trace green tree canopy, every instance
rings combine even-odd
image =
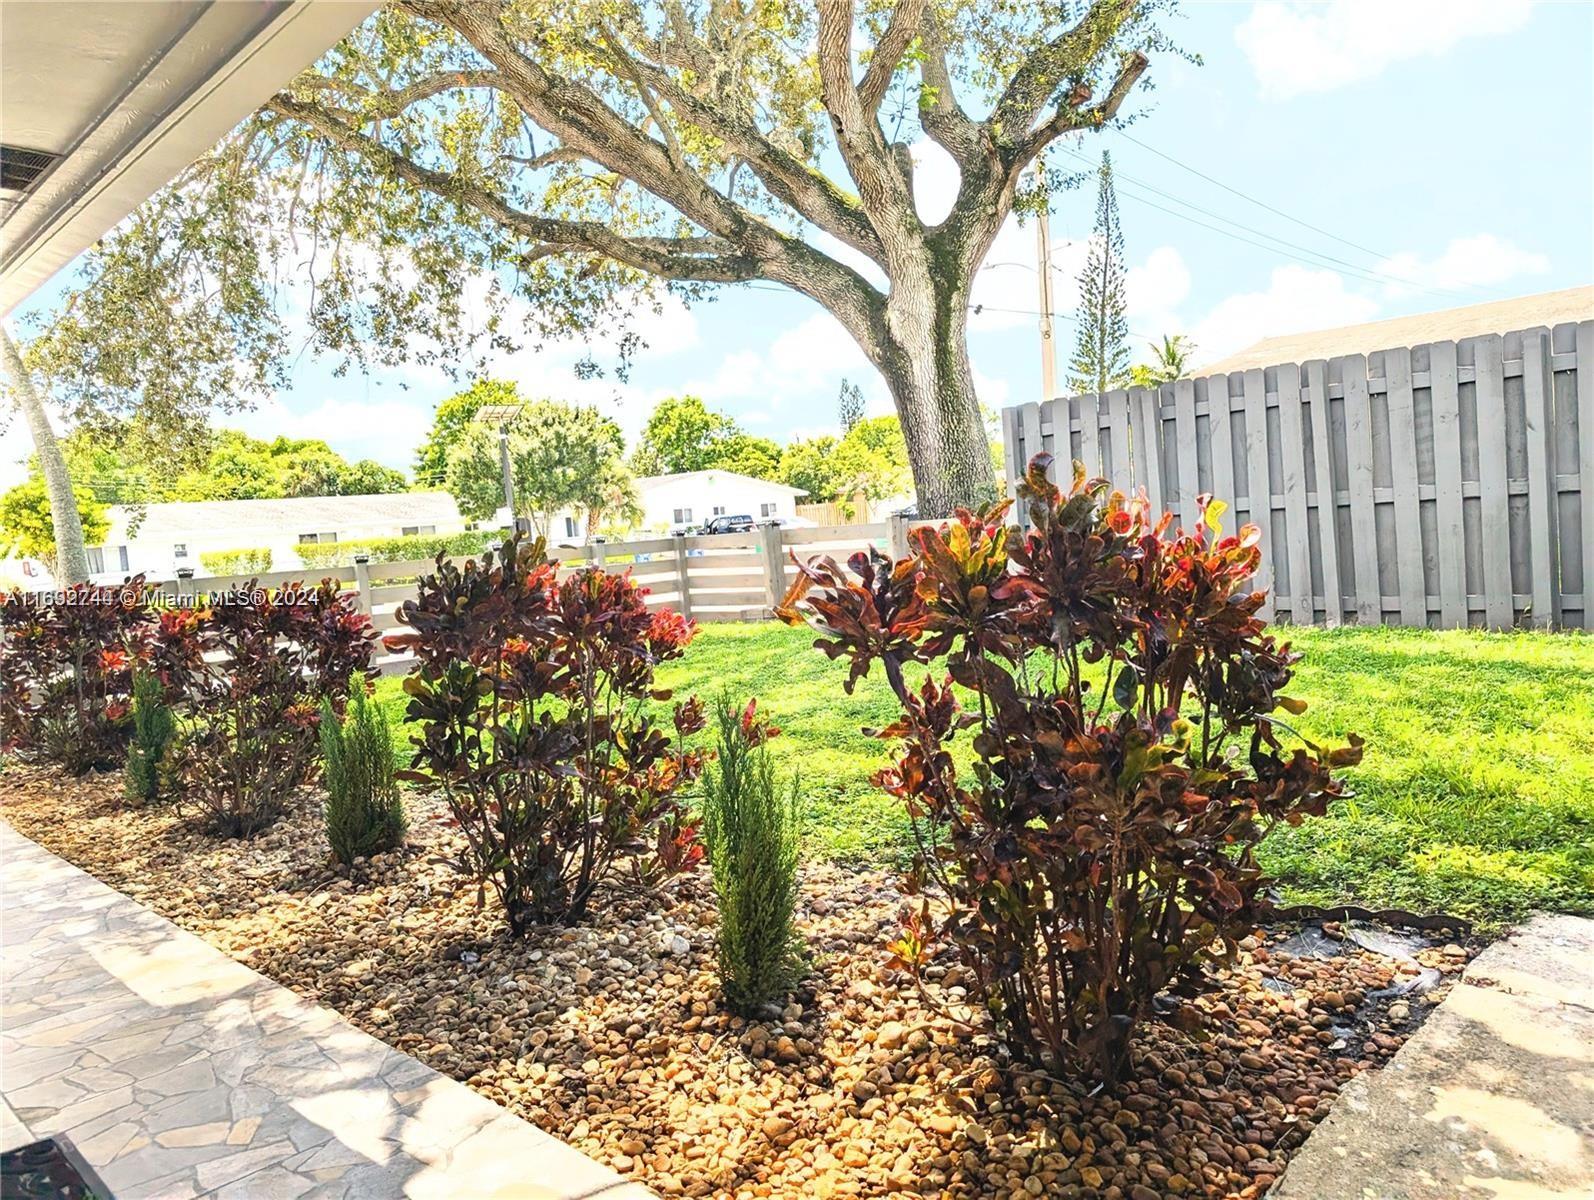
[[[725,440],[740,434],[739,428],[729,416],[711,410],[695,395],[665,398],[655,407],[642,432],[639,444],[633,455],[632,466],[641,475],[670,474],[704,470],[715,465],[715,455]]]
[[[782,447],[772,439],[738,432],[715,443],[708,467],[712,469],[720,469],[771,481],[778,481]]]
[[[202,462],[165,483],[153,482],[150,500],[252,499],[328,495],[389,494],[407,489],[404,473],[368,459],[350,463],[320,439],[297,439],[280,436],[265,442],[234,430],[221,430],[207,438],[209,449]],[[156,481],[155,471],[146,474]]]
[[[778,482],[782,447],[771,439],[746,433],[731,417],[708,408],[699,397],[689,395],[661,400],[650,416],[630,463],[638,474],[649,475],[720,469]]]
[[[600,533],[621,535],[636,527],[645,516],[632,471],[620,457],[607,459],[583,501],[586,512],[586,533],[589,538]]]
[[[40,559],[54,566],[56,549],[49,495],[43,477],[36,472],[0,496],[0,549],[22,556]],[[97,545],[103,542],[109,528],[107,506],[81,483],[73,487],[83,528],[85,545]]]
[[[1137,364],[1130,369],[1130,381],[1132,385],[1142,387],[1154,387],[1183,378],[1186,373],[1189,359],[1198,347],[1184,334],[1164,335],[1160,343],[1147,343],[1151,354],[1151,362],[1147,364]]]
[[[850,498],[861,491],[868,500],[880,500],[912,491],[913,479],[905,440],[899,420],[893,415],[858,420],[836,446],[834,461],[842,499]]]
[[[778,481],[804,491],[811,502],[822,502],[837,498],[841,484],[834,462],[835,449],[838,439],[830,435],[820,435],[812,438],[796,440],[788,444],[782,452],[778,472]]]
[[[528,517],[539,534],[548,535],[553,517],[562,509],[571,508],[590,513],[593,508],[616,508],[616,466],[623,466],[624,438],[617,424],[593,408],[573,406],[550,398],[530,402],[508,424],[509,450],[517,516]],[[489,519],[503,504],[499,429],[495,426],[474,422],[449,452],[447,483],[463,515],[472,520]]]
[[[525,403],[514,382],[485,379],[477,379],[470,387],[443,400],[435,409],[432,427],[416,453],[413,476],[420,487],[439,487],[445,482],[449,452],[463,436],[479,410],[487,405],[509,405]]]
[[[403,473],[368,459],[350,463],[320,439],[295,439],[282,436],[266,441],[230,429],[204,433],[189,455],[191,465],[173,471],[171,462],[145,459],[147,443],[137,437],[120,437],[115,426],[104,429],[81,427],[59,440],[75,484],[104,504],[135,505],[155,502],[277,498],[297,496],[379,494],[403,491],[408,485]],[[30,479],[40,475],[36,456],[29,463]]]
[[[868,500],[878,500],[912,491],[913,479],[901,426],[895,415],[858,419],[841,439],[826,435],[791,442],[782,454],[778,470],[778,481],[805,491],[811,501],[849,501],[861,492]]]

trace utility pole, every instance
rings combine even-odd
[[[509,443],[509,426],[511,421],[524,407],[520,404],[495,404],[482,406],[472,420],[483,423],[494,423],[498,424],[501,472],[505,505],[514,530],[521,533],[530,532],[530,520],[516,515],[514,486]]]
[[[1040,400],[1044,403],[1056,398],[1056,346],[1052,319],[1053,303],[1051,273],[1051,251],[1049,197],[1048,193],[1046,206],[1037,221],[1037,236],[1040,322],[1042,395]],[[1044,155],[1037,160],[1037,181],[1044,180]]]
[[[499,424],[499,442],[502,482],[506,508],[513,522],[515,519],[515,500],[509,446],[508,423],[504,422]]]

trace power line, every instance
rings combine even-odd
[[[1119,130],[1119,134],[1132,143],[1198,177],[1248,202],[1316,233],[1373,256],[1381,261],[1387,260],[1390,256],[1357,243],[1309,223],[1229,185],[1134,137],[1125,131]]]
[[[1186,214],[1167,209],[1129,191],[1125,193],[1126,197],[1255,246],[1276,252],[1314,266],[1335,266],[1353,273],[1365,281],[1399,286],[1441,297],[1467,298],[1465,294],[1454,289],[1432,287],[1381,272],[1256,229],[1204,208],[1136,177],[1114,170],[1114,178],[1144,189],[1182,206],[1274,244],[1266,245],[1195,220]],[[1065,148],[1065,152],[1088,163],[1084,156]]]
[[[1261,249],[1283,254],[1306,265],[1327,268],[1329,264],[1280,250],[1275,247],[1198,219],[1187,214],[1164,206],[1132,193],[1126,193],[1125,198],[1176,217],[1230,238]],[[1402,281],[1370,274],[1354,268],[1344,268],[1358,279],[1374,283],[1392,283],[1425,291],[1432,291]]]

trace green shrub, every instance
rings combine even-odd
[[[176,722],[163,685],[159,677],[145,669],[134,673],[132,688],[132,734],[124,777],[125,792],[128,799],[136,803],[149,803],[160,798],[166,773],[166,758],[176,731]]]
[[[357,554],[367,555],[371,563],[402,562],[435,559],[438,554],[462,557],[478,555],[501,535],[485,532],[463,532],[443,535],[416,535],[352,540],[333,543],[304,544],[297,547],[297,553],[307,568],[318,569],[351,565]]]
[[[735,1011],[750,1016],[763,1006],[782,998],[806,971],[806,951],[794,925],[799,838],[798,783],[794,778],[788,791],[778,782],[766,741],[779,731],[756,717],[756,701],[739,711],[723,697],[717,709],[718,763],[704,768],[703,827],[719,909],[718,962],[725,1002]]]
[[[214,576],[244,575],[265,573],[271,570],[273,558],[271,549],[267,547],[249,547],[203,553],[198,556],[205,571]]]
[[[368,698],[365,679],[358,674],[351,680],[346,714],[341,723],[329,697],[322,700],[320,723],[323,777],[327,795],[324,811],[326,831],[335,859],[345,864],[398,846],[403,839],[407,823],[394,775],[392,734],[386,712]]]

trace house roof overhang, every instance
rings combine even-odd
[[[6,147],[37,152],[43,169],[20,187],[0,188],[0,316],[12,309],[212,145],[295,74],[337,42],[378,6],[374,0],[150,0],[56,0],[52,3],[7,3],[0,7],[0,135]],[[8,166],[6,183],[18,183]]]

